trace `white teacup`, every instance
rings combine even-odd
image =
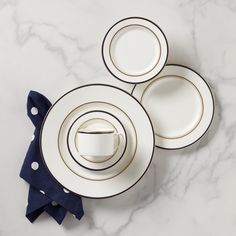
[[[113,155],[116,149],[115,140],[116,135],[121,135],[117,133],[112,129],[94,130],[80,129],[82,130],[78,130],[77,135],[77,147],[80,155],[86,157],[93,157],[97,158],[102,157],[108,157]]]

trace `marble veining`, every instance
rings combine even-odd
[[[0,207],[0,235],[9,236],[16,235],[20,236],[50,234],[62,235],[113,236],[139,235],[184,236],[236,236],[236,136],[236,68],[235,64],[236,46],[236,2],[232,0],[174,0],[170,1],[160,0],[132,0],[128,1],[100,0],[0,0],[0,94],[1,114],[0,118],[1,164],[0,184],[1,188]],[[195,69],[207,80],[213,90],[216,106],[214,121],[210,130],[199,142],[185,149],[176,151],[155,150],[154,160],[145,176],[135,187],[123,194],[109,199],[100,200],[84,199],[85,216],[80,222],[68,214],[62,226],[58,225],[44,213],[32,226],[24,217],[28,186],[18,176],[25,153],[32,136],[33,128],[26,115],[26,100],[28,91],[32,89],[45,94],[53,102],[66,91],[86,83],[102,82],[119,86],[128,91],[132,91],[132,86],[117,80],[111,76],[104,66],[101,55],[101,42],[108,28],[118,20],[130,16],[143,16],[156,22],[163,30],[168,38],[170,51],[168,63],[177,63],[186,65]]]

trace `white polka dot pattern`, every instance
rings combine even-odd
[[[51,203],[52,206],[57,206],[58,205],[57,202],[53,201]]]
[[[58,224],[61,224],[67,212],[72,212],[77,215],[78,218],[83,215],[83,210],[81,198],[78,196],[73,196],[73,193],[68,190],[54,180],[49,173],[46,167],[42,161],[42,157],[40,151],[40,147],[39,136],[42,123],[47,111],[50,109],[51,105],[50,101],[48,101],[46,97],[34,91],[30,91],[28,98],[27,105],[27,114],[34,126],[33,132],[28,136],[29,148],[26,154],[24,162],[20,172],[20,177],[24,179],[29,184],[30,188],[28,199],[28,203],[26,207],[26,215],[28,219],[32,222],[40,215],[42,211],[46,211],[50,212],[52,217],[56,220]]]
[[[42,190],[40,190],[40,194],[41,193],[45,195],[45,192]]]
[[[31,114],[33,115],[37,115],[38,113],[38,109],[36,107],[32,107],[31,110]]]
[[[63,189],[63,190],[65,193],[69,193],[69,190],[68,190],[64,188]]]
[[[39,166],[38,162],[33,162],[31,163],[31,167],[33,170],[37,170],[39,167]]]

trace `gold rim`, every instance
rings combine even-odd
[[[193,132],[198,126],[202,119],[204,112],[205,109],[204,106],[203,98],[199,90],[193,82],[182,76],[174,75],[166,75],[157,78],[151,81],[143,91],[142,95],[140,99],[140,103],[142,104],[144,95],[149,87],[158,80],[163,79],[166,77],[172,76],[175,77],[185,80],[193,85],[194,87],[197,91],[201,99],[202,108],[201,111],[201,115],[195,126],[189,131],[185,133],[182,135],[174,137],[166,137],[159,134],[155,132],[153,133],[157,136],[161,138],[173,140],[173,139],[177,139],[182,138]]]

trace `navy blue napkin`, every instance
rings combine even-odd
[[[39,215],[45,211],[50,215],[56,220],[58,224],[61,224],[67,212],[68,211],[74,215],[77,219],[81,219],[84,213],[83,208],[82,201],[81,197],[72,193],[63,187],[51,176],[43,162],[42,157],[40,153],[39,141],[40,129],[44,118],[51,105],[49,101],[46,97],[39,93],[31,90],[28,96],[27,107],[27,113],[35,127],[33,138],[28,150],[19,176],[29,183],[28,203],[26,211],[26,216],[29,220],[31,222],[38,218]]]

